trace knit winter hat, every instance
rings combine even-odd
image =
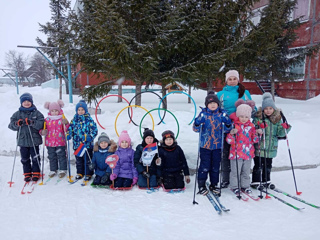
[[[236,108],[242,104],[246,104],[250,106],[252,109],[253,110],[255,106],[255,102],[252,100],[247,100],[239,99],[235,102],[235,106]]]
[[[29,93],[25,93],[21,95],[20,98],[20,103],[21,105],[24,101],[28,101],[32,103],[33,105],[33,98],[31,94]]]
[[[130,147],[131,143],[131,138],[129,136],[127,131],[125,130],[123,131],[122,131],[119,137],[118,143],[119,147],[122,141],[127,141]]]
[[[85,111],[85,113],[88,113],[88,110],[86,102],[84,100],[80,100],[78,104],[76,106],[76,112],[77,112],[79,107],[82,107]]]
[[[239,74],[237,70],[229,70],[226,74],[226,76],[225,80],[226,82],[228,78],[231,77],[236,77],[239,81],[240,77],[239,79]]]
[[[100,143],[104,141],[108,143],[109,144],[110,144],[110,140],[108,136],[105,132],[102,132],[100,136],[98,138],[98,143],[100,146]]]
[[[212,102],[214,102],[218,104],[220,107],[220,102],[217,96],[214,92],[215,91],[209,91],[209,92],[205,100],[205,106],[208,107],[208,104]]]
[[[145,138],[149,136],[150,136],[154,138],[155,138],[155,136],[154,132],[150,129],[146,128],[143,133],[143,141],[145,141]]]
[[[44,107],[45,108],[49,110],[51,112],[53,110],[58,110],[60,114],[61,110],[61,109],[64,105],[64,102],[61,100],[56,101],[58,102],[45,102]]]
[[[250,119],[251,117],[252,109],[249,105],[245,104],[242,104],[238,106],[236,110],[236,115],[237,117],[244,116],[249,118]]]
[[[173,132],[169,130],[167,130],[162,133],[163,142],[164,142],[166,138],[172,138],[175,142],[175,136]]]
[[[262,110],[263,110],[267,107],[271,107],[276,110],[277,109],[273,100],[273,98],[271,94],[272,93],[266,92],[265,92],[262,97]]]

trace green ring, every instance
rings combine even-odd
[[[176,139],[178,138],[179,134],[179,124],[177,119],[174,114],[170,111],[166,109],[162,108],[155,108],[151,110],[146,113],[142,118],[139,125],[139,129],[141,138],[143,139],[143,136],[141,130],[141,126],[143,121],[147,114],[148,114],[153,111],[158,110],[164,110],[169,112],[175,119],[178,127],[177,134],[175,138]]]

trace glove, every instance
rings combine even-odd
[[[257,134],[262,135],[263,134],[263,130],[261,129],[257,129],[256,132]]]
[[[237,133],[239,131],[237,129],[233,128],[230,132],[231,135],[233,135]]]
[[[102,185],[103,184],[107,182],[110,178],[110,173],[106,173],[102,176],[101,181]]]
[[[90,163],[92,164],[88,164],[90,165],[88,166],[91,171],[93,171],[95,169],[96,165],[95,163]]]
[[[20,119],[14,123],[18,126],[23,126],[24,124],[23,120],[21,119]]]
[[[63,124],[65,125],[69,124],[68,120],[65,118],[63,118],[62,121]]]
[[[135,177],[133,179],[132,185],[135,185],[137,183],[138,179],[139,178]]]
[[[200,125],[204,123],[205,123],[205,117],[203,112],[201,112],[197,118],[196,118],[194,122],[195,122],[195,125],[199,126]]]
[[[110,180],[112,181],[116,179],[117,177],[117,175],[113,173],[113,174],[110,175]]]
[[[189,184],[191,180],[190,181],[190,176],[185,176],[185,181],[188,185]]]
[[[32,126],[34,123],[34,121],[27,118],[25,120],[26,125],[28,125]]]
[[[267,127],[269,126],[265,123],[264,125],[263,121],[261,124],[260,122],[258,123],[260,128],[263,129]]]
[[[159,166],[161,165],[161,159],[162,158],[158,157],[155,162],[156,162],[156,165]]]
[[[283,123],[281,124],[284,129],[287,129],[291,126],[285,122],[286,123]]]
[[[150,174],[148,172],[144,171],[142,172],[142,176],[148,179],[149,177],[150,179]]]
[[[48,134],[48,130],[46,129],[45,129],[41,131],[41,135],[44,136],[46,136]]]

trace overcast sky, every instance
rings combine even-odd
[[[46,37],[43,33],[39,32],[39,23],[44,24],[49,21],[51,17],[51,13],[49,5],[50,0],[0,0],[0,68],[5,67],[5,53],[11,50],[15,50],[19,52],[23,52],[25,56],[29,56],[30,57],[38,51],[35,49],[18,48],[17,45],[37,46],[36,37],[40,37],[42,40],[46,40]],[[72,9],[76,0],[71,0],[71,7]]]

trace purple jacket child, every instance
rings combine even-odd
[[[119,137],[118,146],[119,144],[118,150],[114,153],[119,156],[119,159],[116,166],[113,171],[113,175],[112,173],[110,177],[111,180],[115,180],[114,186],[115,188],[124,187],[130,187],[136,184],[138,177],[138,173],[135,167],[134,166],[134,151],[132,148],[131,144],[131,140],[127,132],[128,131],[122,131]]]

